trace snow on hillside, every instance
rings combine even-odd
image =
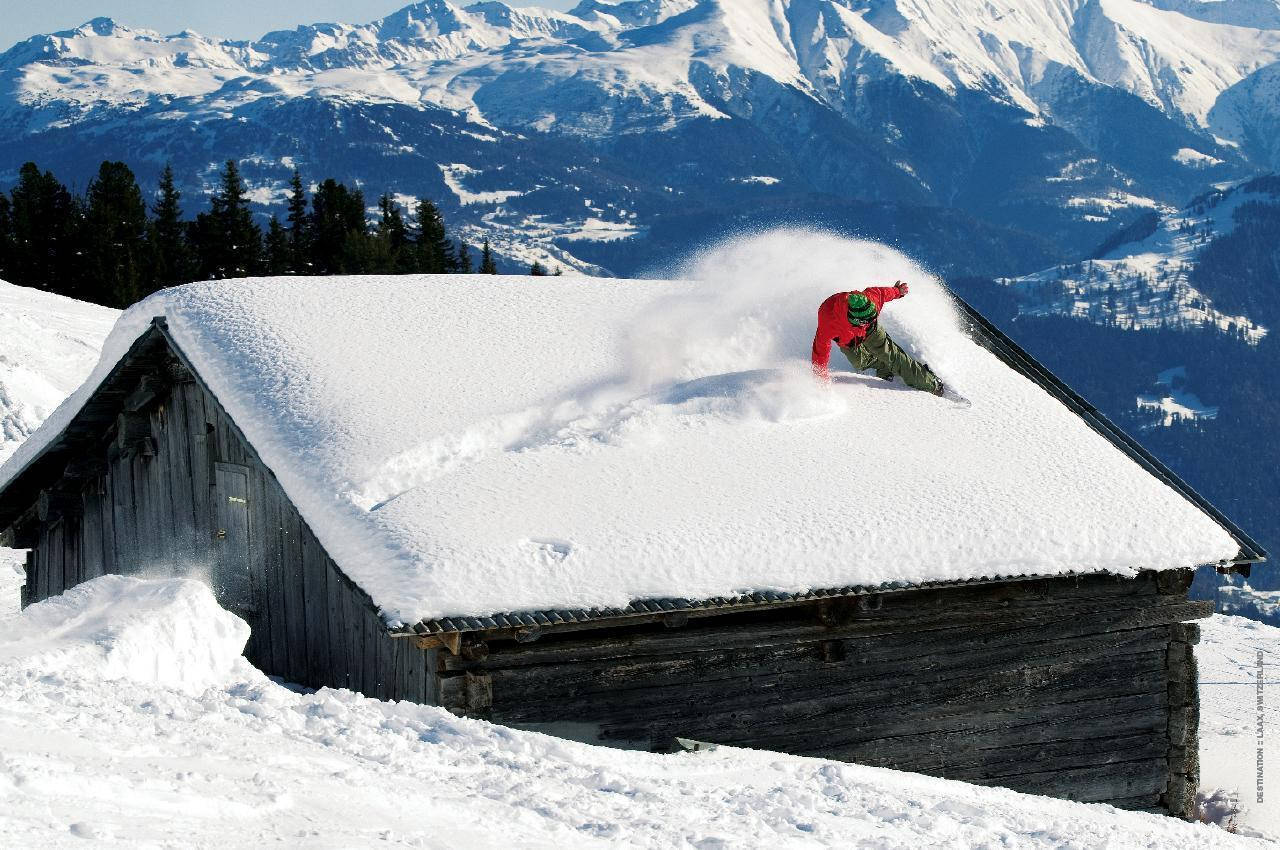
[[[1014,289],[1019,302],[1019,314],[1037,316],[1065,315],[1128,329],[1168,327],[1207,327],[1257,343],[1269,330],[1246,316],[1225,314],[1191,284],[1190,273],[1198,253],[1214,238],[1230,233],[1235,228],[1234,215],[1241,205],[1254,202],[1275,203],[1276,199],[1267,192],[1230,189],[1212,192],[1180,210],[1161,210],[1151,235],[1119,245],[1100,258],[1054,267],[1023,277],[1000,279]]]
[[[47,444],[154,316],[160,316],[341,568],[370,594],[389,621],[560,608],[623,607],[637,599],[726,597],[763,590],[794,592],[859,585],[1197,566],[1233,558],[1239,547],[1220,526],[1111,445],[1045,392],[967,337],[945,292],[909,259],[881,245],[783,230],[721,246],[685,271],[698,282],[512,277],[275,279],[197,284],[161,292],[127,312],[109,340],[96,375],[0,471],[7,483]],[[912,294],[887,306],[880,320],[896,340],[930,363],[973,407],[845,371],[829,386],[816,383],[808,367],[817,305],[834,290],[910,280]],[[839,497],[854,479],[873,498],[860,503],[856,523]],[[792,269],[795,252],[813,258],[801,276]]]
[[[118,311],[0,281],[0,464],[15,451],[18,445],[88,376],[97,360],[104,340],[118,316]]]
[[[1260,848],[1269,845],[1204,824],[1026,795],[883,769],[730,748],[671,755],[609,750],[455,717],[436,707],[378,702],[340,689],[301,694],[261,675],[238,656],[248,628],[217,606],[208,588],[193,580],[104,577],[16,614],[13,574],[0,571],[0,846],[33,848],[92,846],[214,848],[387,846],[425,848],[592,847],[864,847],[1173,848]]]
[[[1136,409],[1154,415],[1155,423],[1143,427],[1170,427],[1176,423],[1218,418],[1219,407],[1205,404],[1187,385],[1186,367],[1175,367],[1159,373],[1156,380],[1156,392],[1140,394],[1136,398]]]

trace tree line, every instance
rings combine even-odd
[[[51,173],[30,162],[21,167],[17,183],[8,194],[0,193],[0,278],[107,306],[124,307],[159,289],[191,281],[263,275],[398,274],[417,273],[498,273],[488,239],[480,248],[478,262],[466,242],[449,238],[441,210],[427,198],[418,198],[407,211],[389,194],[382,194],[371,222],[362,190],[329,178],[309,191],[297,169],[292,176],[285,220],[272,216],[264,230],[252,212],[246,186],[234,159],[226,162],[206,210],[187,220],[172,167],[164,168],[155,196],[148,203],[131,169],[124,162],[103,162],[83,196],[75,195]],[[535,262],[531,274],[547,274],[545,267]]]

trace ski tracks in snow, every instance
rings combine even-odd
[[[460,468],[501,453],[549,450],[586,451],[635,439],[661,440],[664,427],[691,427],[699,418],[774,423],[836,415],[845,409],[844,399],[813,382],[806,369],[794,366],[718,374],[668,383],[641,392],[621,383],[490,418],[464,430],[436,436],[391,458],[374,474],[353,488],[351,500],[366,511],[375,512],[407,493]]]

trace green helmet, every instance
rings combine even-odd
[[[850,292],[848,299],[848,306],[847,317],[850,324],[856,327],[868,325],[875,321],[878,314],[876,307],[867,296],[859,292]]]

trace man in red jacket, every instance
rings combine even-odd
[[[818,324],[812,351],[812,364],[815,374],[826,381],[831,345],[834,341],[857,371],[874,369],[878,377],[889,381],[899,375],[908,386],[938,395],[943,395],[943,384],[927,365],[915,360],[889,337],[876,320],[884,303],[908,295],[908,284],[898,280],[893,287],[870,287],[861,291],[836,293],[825,300],[818,309]]]

